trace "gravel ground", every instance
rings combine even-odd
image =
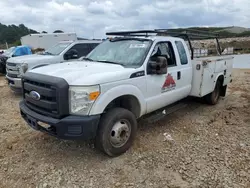
[[[71,187],[149,187],[185,188],[208,187],[236,187],[250,187],[250,85],[250,70],[234,70],[234,82],[230,86],[226,98],[222,99],[218,105],[212,107],[194,100],[185,108],[168,116],[154,124],[140,124],[136,140],[132,148],[122,156],[115,158],[110,158],[95,150],[91,142],[71,141],[64,141],[33,130],[20,118],[18,103],[21,97],[11,92],[5,82],[4,77],[0,75],[0,178],[0,188],[21,187]]]

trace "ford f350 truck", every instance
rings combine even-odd
[[[47,65],[65,62],[67,61],[74,60],[86,55],[100,43],[103,41],[99,40],[79,40],[77,41],[62,41],[48,49],[44,53],[40,54],[34,54],[25,56],[10,58],[7,60],[6,71],[7,73],[6,78],[11,89],[17,92],[21,91],[21,85],[22,87],[21,80],[22,76],[25,72],[35,68]]]
[[[164,109],[168,111],[169,107],[173,107],[188,96],[204,97],[208,103],[213,105],[217,103],[220,97],[226,95],[227,86],[232,80],[232,73],[233,57],[227,56],[221,56],[193,59],[192,46],[187,46],[184,37],[176,37],[172,33],[167,36],[156,36],[152,33],[167,33],[166,31],[150,30],[146,31],[114,32],[106,34],[114,36],[96,47],[93,51],[80,61],[51,65],[31,70],[25,74],[22,81],[23,89],[23,99],[20,103],[21,116],[32,128],[62,139],[95,139],[95,146],[109,156],[117,156],[127,151],[131,146],[135,138],[137,129],[137,121],[149,114]],[[185,34],[190,44],[190,38]]]

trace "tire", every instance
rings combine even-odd
[[[205,98],[207,103],[211,105],[216,105],[218,102],[220,98],[220,96],[221,82],[218,80],[217,80],[214,91],[206,96]]]
[[[118,156],[124,153],[131,147],[136,135],[137,129],[137,122],[134,114],[128,110],[121,108],[114,108],[112,109],[111,109],[101,117],[101,118],[98,129],[96,138],[95,139],[95,147],[100,150],[107,154],[108,156],[113,157]]]

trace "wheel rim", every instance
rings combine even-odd
[[[131,124],[126,120],[120,120],[116,122],[112,128],[110,134],[110,142],[112,146],[117,148],[120,147],[121,147],[126,144],[129,139],[131,132]]]

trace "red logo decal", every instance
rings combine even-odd
[[[173,75],[169,74],[166,76],[166,79],[162,87],[163,92],[164,91],[168,91],[170,89],[174,89],[176,85],[175,81],[172,76]]]

